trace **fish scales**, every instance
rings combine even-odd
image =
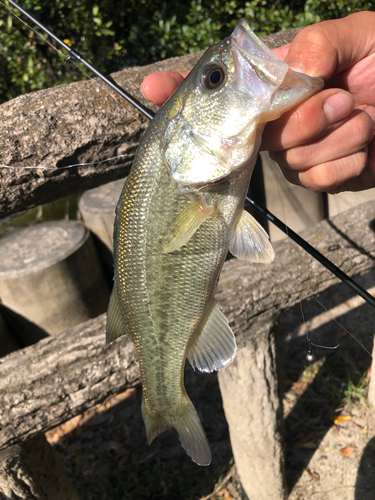
[[[230,235],[225,222],[219,215],[213,217],[200,227],[183,249],[167,255],[162,251],[166,233],[176,217],[190,202],[171,180],[170,173],[157,150],[161,140],[157,131],[164,128],[158,126],[157,121],[163,122],[163,112],[155,118],[156,126],[145,139],[138,154],[140,160],[136,161],[124,187],[118,213],[119,226],[117,235],[116,256],[118,279],[126,286],[121,298],[121,304],[128,313],[126,320],[127,329],[138,347],[140,364],[143,375],[145,402],[149,400],[149,393],[156,395],[151,397],[154,409],[164,408],[169,401],[174,402],[181,397],[182,389],[181,379],[175,377],[176,369],[179,374],[185,363],[187,345],[195,325],[199,323],[204,312],[213,286],[215,287],[228,250]],[[136,332],[148,331],[150,335],[146,340]],[[242,199],[246,194],[245,183],[240,183]],[[169,362],[170,370],[160,369],[160,365]],[[231,226],[237,215],[233,207]],[[165,313],[165,304],[168,304],[168,314]],[[142,368],[148,366],[147,374]],[[239,190],[235,184],[233,190]]]
[[[194,368],[207,372],[223,368],[233,360],[236,352],[235,338],[227,320],[215,300],[214,295],[221,270],[229,248],[235,257],[263,263],[272,262],[274,255],[267,234],[243,208],[265,122],[278,117],[282,113],[321,88],[322,81],[292,72],[285,63],[277,59],[242,20],[230,37],[208,50],[176,92],[157,114],[142,140],[119,201],[114,231],[115,263],[114,284],[107,316],[107,341],[127,333],[135,343],[141,371],[143,391],[142,412],[149,442],[166,429],[173,427],[177,430],[183,447],[195,462],[207,466],[211,459],[209,445],[195,409],[184,389],[183,376],[186,358]]]

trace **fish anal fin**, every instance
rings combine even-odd
[[[106,334],[106,342],[109,343],[121,336],[126,334],[127,332],[126,326],[119,306],[118,297],[116,286],[114,286],[111,294],[107,313]]]
[[[229,325],[228,320],[221,310],[217,301],[213,299],[211,311],[202,331],[197,339],[190,347],[187,353],[187,358],[194,369],[196,368],[203,372],[210,372],[219,370],[229,365],[234,359],[236,352],[236,342],[235,337]]]
[[[267,233],[263,228],[247,211],[243,210],[243,211],[237,222],[230,244],[229,250],[235,257],[252,262],[263,263],[271,263],[274,259],[275,255]]]
[[[146,428],[147,439],[149,444],[160,434],[166,430],[174,427],[178,433],[181,443],[187,453],[196,464],[203,466],[208,466],[211,461],[211,453],[208,441],[205,433],[193,404],[185,393],[183,404],[174,411],[168,412],[162,415],[150,413],[142,400],[142,413]]]
[[[163,249],[163,253],[169,253],[179,249],[188,242],[198,229],[202,223],[206,221],[216,210],[216,206],[206,206],[201,197],[190,204],[178,215],[169,228],[164,241]]]

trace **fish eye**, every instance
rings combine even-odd
[[[204,87],[210,90],[217,90],[222,87],[225,81],[225,74],[223,68],[220,66],[210,66],[202,75],[201,81]]]

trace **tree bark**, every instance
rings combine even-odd
[[[224,409],[230,432],[231,444],[238,474],[243,488],[250,500],[281,500],[287,497],[283,442],[283,412],[278,383],[276,353],[276,340],[272,330],[273,321],[262,325],[257,324],[257,328],[250,331],[251,340],[238,349],[235,359],[229,367],[219,373],[219,383],[222,396]]]
[[[277,374],[278,370],[275,345],[276,341],[272,326],[281,311],[304,299],[322,291],[338,281],[331,273],[292,242],[285,240],[275,245],[276,259],[271,266],[250,265],[243,261],[235,260],[227,262],[219,283],[217,297],[236,332],[238,351],[234,362],[227,368],[219,372],[219,381],[223,399],[223,404],[229,427],[232,448],[241,484],[250,500],[281,500],[287,496],[284,468],[283,437],[283,413]],[[304,234],[313,245],[350,276],[364,273],[375,266],[375,235],[374,231],[375,213],[375,203],[368,203],[339,215],[331,221],[323,221]],[[360,240],[361,245],[353,244]]]
[[[45,339],[34,345],[0,359],[0,448],[5,448],[34,436],[68,420],[113,395],[140,383],[139,369],[133,344],[128,338],[124,337],[109,345],[105,344],[105,314],[55,336]],[[291,242],[283,241],[275,245],[276,257],[275,262],[268,266],[257,265],[234,259],[225,264],[216,294],[236,334],[239,349],[252,343],[256,348],[259,338],[270,335],[261,328],[277,317],[282,310],[305,298],[322,291],[339,280]],[[338,216],[331,222],[324,221],[303,234],[313,244],[350,275],[363,274],[375,266],[375,234],[371,227],[375,218],[375,205],[369,202]],[[362,242],[362,246],[353,247],[350,238]],[[264,380],[276,377],[265,373]],[[270,360],[268,365],[272,366],[275,362]],[[268,373],[276,374],[274,369]],[[253,411],[259,411],[258,405]]]
[[[107,398],[140,383],[140,374],[134,345],[126,336],[109,345],[105,343],[105,314],[55,336],[44,339],[37,344],[11,354],[0,360],[0,449],[33,437],[37,434],[58,425],[103,401]]]
[[[148,124],[148,120],[96,77],[94,79],[61,86],[21,96],[0,106],[0,168],[0,201],[0,216],[7,215],[72,194],[77,193],[126,176],[129,171],[138,143]],[[198,53],[177,58],[173,58],[147,66],[127,69],[113,75],[114,79],[142,102],[155,110],[142,96],[139,89],[143,78],[151,72],[163,70],[181,71],[190,69],[202,53]],[[293,30],[263,38],[272,47],[290,42],[298,30]],[[65,168],[71,165],[94,162],[96,164]],[[28,168],[34,166],[42,168]],[[110,161],[106,160],[119,157]]]
[[[0,453],[0,499],[5,500],[79,500],[79,496],[66,475],[64,467],[56,453],[47,441],[45,437],[41,434],[20,444],[14,446]]]

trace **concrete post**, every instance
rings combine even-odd
[[[109,288],[103,275],[89,231],[83,224],[70,220],[47,222],[16,232],[0,240],[0,296],[4,305],[23,321],[27,320],[30,328],[23,328],[17,331],[25,345],[36,340],[28,335],[34,326],[46,334],[53,335],[93,317],[97,316],[106,310],[109,296]]]
[[[120,178],[120,180],[109,183],[85,192],[82,196],[79,202],[79,208],[86,225],[113,253],[113,229],[115,217],[115,211],[125,180]]]

